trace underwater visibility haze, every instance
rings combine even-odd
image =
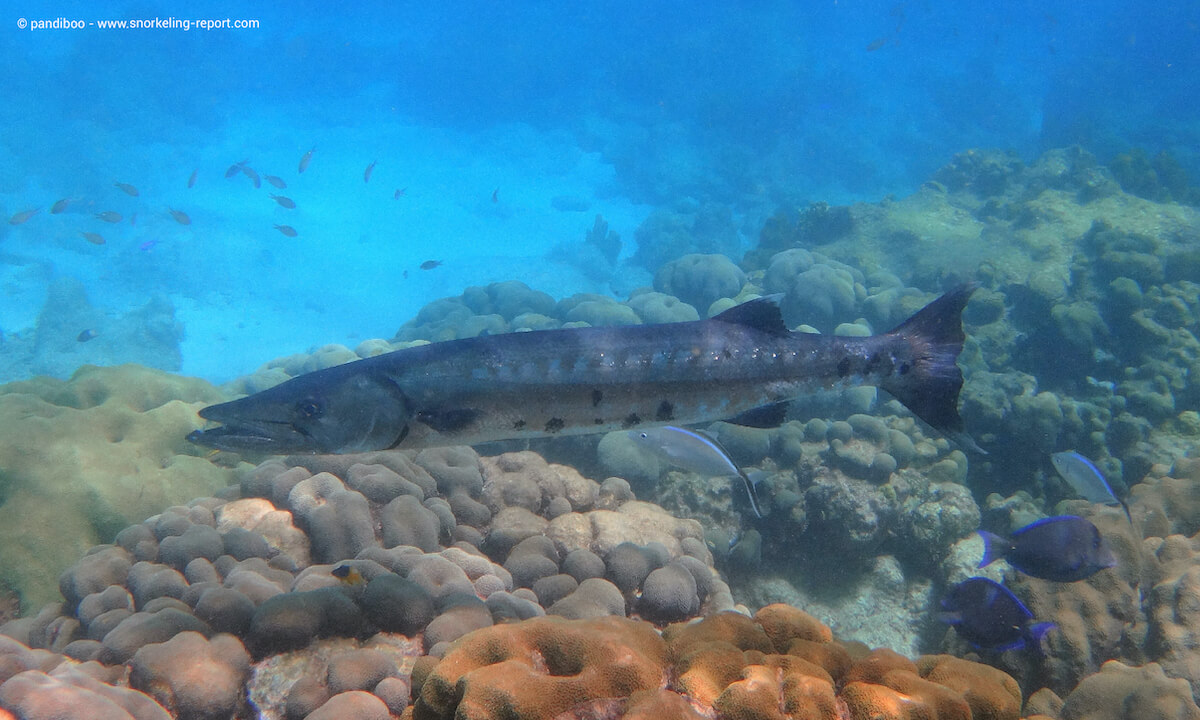
[[[0,196],[0,714],[24,718],[715,718],[1104,717],[1200,717],[1200,617],[1192,601],[1200,587],[1200,8],[1188,3],[927,2],[365,4],[110,3],[1,4]]]

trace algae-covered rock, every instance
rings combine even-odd
[[[672,295],[697,308],[706,308],[719,298],[736,296],[745,282],[745,273],[726,256],[715,254],[689,254],[665,264],[655,275],[654,288],[660,292]]]
[[[205,380],[179,377],[133,364],[107,368],[84,366],[68,381],[41,377],[0,387],[0,582],[21,595],[23,607],[37,606],[57,597],[57,577],[89,546],[110,541],[120,529],[165,508],[207,494],[234,482],[232,471],[211,464],[184,438],[201,424],[196,412],[202,406],[227,399]]]

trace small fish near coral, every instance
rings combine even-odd
[[[755,482],[737,466],[723,446],[714,438],[705,433],[672,426],[664,426],[630,431],[628,436],[640,446],[669,463],[698,474],[713,477],[737,477],[741,479],[746,489],[752,509],[757,518],[762,518]]]
[[[298,231],[290,225],[281,225],[277,224],[272,226],[286,237],[293,238],[298,237]]]
[[[117,182],[113,185],[128,195],[134,197],[138,197],[140,193],[136,187],[127,183]]]
[[[1023,603],[1005,587],[988,578],[972,577],[954,586],[942,600],[941,621],[954,627],[958,635],[977,648],[1002,651],[1029,647],[1036,650],[1040,648],[1041,639],[1055,624],[1046,622],[1033,623],[1033,615]]]
[[[1128,519],[1132,522],[1131,513],[1125,501],[1117,497],[1101,471],[1087,458],[1075,451],[1065,451],[1052,454],[1051,461],[1057,472],[1080,497],[1090,502],[1111,506],[1121,505]]]
[[[269,197],[275,201],[280,206],[287,209],[295,209],[296,205],[294,201],[285,196],[270,194]]]
[[[1008,538],[982,530],[978,531],[985,543],[985,554],[978,567],[983,567],[1002,558],[1019,571],[1033,577],[1058,582],[1073,582],[1085,579],[1100,571],[1117,565],[1117,558],[1094,524],[1084,518],[1076,516],[1057,516],[1039,520],[1017,530]]]
[[[337,566],[331,570],[331,574],[338,579],[345,585],[352,586],[365,584],[366,580],[359,570],[348,564],[344,563]]]
[[[93,329],[85,329],[78,334],[76,340],[81,343],[87,342],[97,337],[98,335],[97,331]]]
[[[729,418],[828,388],[862,384],[880,386],[933,428],[946,433],[962,433],[957,405],[963,379],[956,362],[963,345],[962,312],[976,285],[954,287],[888,333],[866,337],[791,333],[774,298],[757,298],[706,320],[649,325],[567,328],[472,337],[407,348],[301,375],[259,393],[202,409],[199,416],[222,425],[190,433],[187,439],[204,446],[233,451],[329,454],[481,443],[496,440],[599,433],[668,424],[695,424]]]
[[[428,260],[421,263],[419,267],[422,270],[431,270],[440,266],[443,264],[441,260]]]

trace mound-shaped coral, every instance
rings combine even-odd
[[[207,461],[184,438],[199,425],[197,408],[225,398],[209,383],[132,365],[105,368],[84,366],[68,382],[44,377],[0,386],[0,474],[3,478],[4,503],[0,510],[0,583],[21,594],[25,608],[39,606],[55,597],[57,578],[87,547],[111,540],[117,531],[164,508],[232,483],[232,473]]]

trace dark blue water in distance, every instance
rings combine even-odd
[[[735,257],[754,245],[763,220],[782,204],[871,202],[912,193],[956,153],[972,148],[1011,149],[1028,163],[1045,150],[1078,143],[1103,162],[1134,147],[1171,153],[1192,177],[1200,176],[1197,59],[1200,7],[1192,3],[944,2],[587,3],[401,3],[335,8],[328,3],[191,3],[186,10],[152,2],[64,2],[2,3],[0,59],[5,101],[0,107],[0,209],[5,217],[40,208],[25,224],[0,224],[0,329],[10,345],[32,336],[52,285],[76,280],[97,313],[115,318],[157,296],[167,301],[182,329],[178,370],[220,382],[247,373],[271,358],[326,343],[390,336],[425,303],[472,285],[517,278],[558,298],[582,291],[624,295],[651,280],[651,267],[632,270],[615,286],[551,251],[580,241],[600,213],[624,240],[622,258],[637,253],[636,228],[654,209],[712,205],[727,211],[739,231]],[[240,162],[286,181],[286,190],[223,173]],[[182,20],[252,20],[254,28],[181,29]],[[20,29],[20,19],[92,22],[84,29]],[[166,21],[166,29],[100,29],[101,21]],[[0,381],[27,376],[30,363],[9,361]],[[117,359],[97,341],[94,357],[80,350],[79,363]],[[93,217],[108,210],[123,216],[115,225]],[[282,208],[267,193],[290,197],[297,208]],[[115,181],[137,186],[137,198],[114,188]],[[311,165],[301,176],[297,163],[313,147]],[[67,210],[50,215],[53,202],[66,198]],[[100,234],[105,245],[89,243],[83,232]],[[169,210],[185,212],[191,224],[180,224]],[[50,362],[42,371],[70,372]]]

